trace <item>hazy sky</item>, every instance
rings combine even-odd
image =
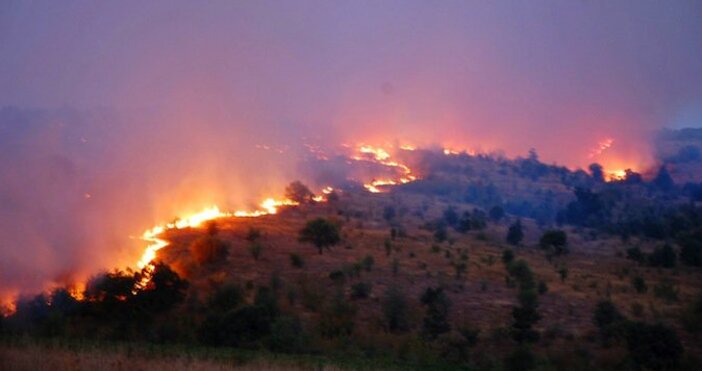
[[[133,258],[122,239],[180,211],[214,202],[238,207],[295,177],[295,156],[261,155],[254,144],[298,144],[309,141],[333,143],[401,141],[507,151],[507,155],[520,155],[535,147],[543,159],[575,167],[597,161],[613,167],[650,165],[649,135],[659,127],[702,124],[702,1],[216,1],[6,1],[0,1],[0,106],[19,107],[0,113],[0,280],[8,287],[36,287],[76,269],[89,271]],[[599,139],[613,137],[613,148],[596,159],[587,157]],[[42,269],[35,269],[29,256],[42,256]]]

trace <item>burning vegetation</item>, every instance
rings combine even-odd
[[[488,366],[494,361],[508,368],[539,363],[573,365],[557,357],[571,357],[572,362],[585,362],[582,356],[562,350],[554,357],[552,344],[578,344],[587,348],[595,368],[606,368],[609,361],[602,345],[622,349],[615,362],[629,362],[633,367],[668,368],[695,361],[682,356],[702,350],[695,334],[701,320],[697,282],[702,261],[700,194],[693,185],[678,186],[664,166],[649,180],[629,169],[621,178],[609,177],[603,167],[594,163],[587,172],[542,163],[534,150],[525,158],[507,159],[502,156],[444,149],[424,149],[412,146],[382,147],[360,144],[343,161],[365,168],[370,165],[379,175],[364,173],[365,178],[331,182],[311,188],[298,180],[289,184],[279,198],[266,198],[255,210],[224,211],[214,206],[147,230],[141,238],[148,243],[134,270],[115,270],[98,274],[83,285],[71,285],[14,301],[1,322],[4,334],[183,343],[301,353],[320,352],[345,339],[420,368],[431,364]],[[682,320],[651,324],[659,310],[678,311]],[[484,355],[497,346],[505,356],[498,361]],[[423,355],[418,359],[407,359],[405,347]],[[334,156],[315,156],[315,161],[334,161]],[[645,357],[646,352],[660,352],[655,361]],[[610,141],[594,156],[604,156]],[[649,299],[650,309],[639,303]],[[590,267],[595,260],[603,269]]]

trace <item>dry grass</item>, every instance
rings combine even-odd
[[[216,361],[188,356],[151,356],[144,354],[138,354],[122,349],[109,350],[100,348],[74,350],[38,345],[34,344],[18,346],[0,345],[0,370],[7,371],[80,371],[84,370],[129,371],[145,370],[154,371],[165,370],[172,371],[189,370],[196,371],[215,370],[247,370],[251,371],[264,370],[293,371],[310,369],[310,367],[290,365],[262,360],[256,360],[245,363],[237,363],[231,360],[227,361]],[[332,366],[321,366],[314,369],[331,371],[339,369]]]

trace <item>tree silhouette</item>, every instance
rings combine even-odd
[[[305,226],[300,232],[299,241],[311,243],[318,248],[319,254],[323,254],[323,249],[328,249],[341,241],[338,225],[323,218],[317,218],[307,222]]]

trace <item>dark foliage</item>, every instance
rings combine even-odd
[[[677,335],[672,329],[660,324],[649,324],[642,322],[634,322],[627,325],[626,338],[627,348],[634,363],[640,368],[655,370],[668,370],[677,369],[683,354],[684,349]]]
[[[339,243],[341,239],[338,225],[323,218],[317,218],[307,222],[304,228],[300,231],[299,242],[307,242],[311,243],[318,248],[319,254],[322,254],[324,249],[328,249],[333,246]]]

